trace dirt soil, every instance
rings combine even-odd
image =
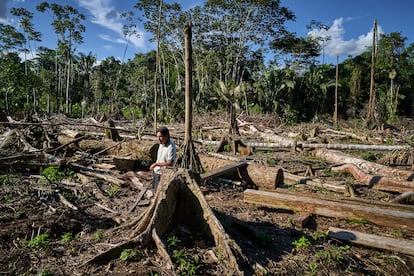
[[[119,242],[128,239],[131,230],[126,225],[137,218],[148,208],[151,196],[146,194],[140,204],[134,207],[141,189],[131,183],[132,178],[143,187],[150,187],[151,175],[142,167],[127,171],[114,167],[110,156],[98,156],[77,151],[61,153],[76,155],[80,163],[104,171],[108,174],[124,181],[120,186],[108,181],[91,177],[86,180],[75,177],[66,177],[62,180],[50,179],[39,173],[20,171],[1,172],[0,178],[0,275],[222,275],[225,270],[220,264],[220,254],[208,240],[179,226],[171,230],[168,236],[162,237],[169,244],[175,243],[177,251],[170,250],[177,267],[172,270],[166,268],[155,247],[135,247],[123,256],[109,259],[101,263],[88,263],[92,258]],[[298,214],[289,210],[272,208],[243,202],[243,191],[250,187],[244,182],[225,183],[216,178],[199,184],[209,205],[229,236],[241,249],[246,259],[240,266],[245,275],[414,275],[414,256],[395,252],[350,244],[328,237],[328,227],[338,227],[388,237],[410,240],[414,240],[414,231],[376,225],[367,221],[356,221],[317,216],[312,216],[309,224],[303,228],[296,224]],[[388,202],[399,194],[370,189],[354,181],[350,175],[333,175],[328,173],[329,165],[309,156],[302,151],[292,151],[288,149],[258,150],[248,158],[252,162],[270,165],[269,160],[292,173],[303,174],[311,167],[316,176],[329,180],[345,180],[354,184],[357,197],[365,199]],[[261,118],[251,117],[240,118],[263,130],[270,129],[281,135],[295,135],[296,139],[310,139],[309,135],[316,126],[320,129],[333,128],[328,123],[302,124],[294,127],[281,124],[270,116]],[[227,118],[217,117],[196,117],[193,126],[195,139],[220,138],[226,130]],[[369,130],[358,134],[379,137],[384,141],[403,142],[408,138],[413,141],[414,121],[410,119],[391,131],[381,129]],[[303,185],[299,185],[290,191],[343,197],[350,196]],[[174,139],[179,146],[183,136],[183,124],[169,125]],[[356,143],[350,137],[337,136],[340,143]],[[195,143],[200,152],[211,151],[211,146]],[[342,129],[355,131],[354,126],[343,124]],[[374,152],[374,158],[380,160],[386,154]],[[366,152],[353,152],[352,154],[366,156]],[[411,170],[410,163],[399,167]],[[319,142],[334,142],[323,137]],[[8,156],[18,155],[18,152],[7,152]],[[255,138],[243,136],[244,142]],[[203,134],[199,130],[212,128]],[[74,205],[69,205],[64,199]]]

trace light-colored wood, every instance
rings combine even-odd
[[[241,169],[224,174],[230,179],[234,178],[246,181],[248,184],[257,186],[263,189],[274,189],[282,183],[283,183],[283,179],[280,175],[282,171],[280,166],[270,167],[264,167],[255,163],[251,163],[243,169]],[[206,155],[198,154],[203,167],[207,172],[236,163],[233,161],[220,159]],[[235,159],[240,161],[243,159]]]
[[[248,163],[249,165],[245,168],[243,173],[233,171],[231,174],[226,174],[230,179],[243,180],[260,188],[261,189],[274,189],[282,184],[292,185],[297,184],[305,184],[310,186],[326,188],[326,189],[342,193],[345,192],[346,187],[341,183],[328,182],[317,179],[295,175],[288,172],[279,166],[271,166],[261,165],[254,163]],[[199,154],[199,157],[204,169],[209,171],[238,162],[242,162],[243,159],[216,153],[208,153],[208,155],[203,154]]]
[[[355,201],[351,199],[343,200],[336,199],[325,196],[322,198],[314,194],[308,195],[295,193],[283,192],[279,190],[276,192],[262,191],[246,189],[243,194],[245,202],[257,204],[271,207],[280,208],[297,211],[307,214],[313,214],[330,217],[345,219],[367,220],[380,225],[399,228],[403,229],[414,230],[414,207],[406,205],[394,204],[387,203],[387,204],[361,200]]]
[[[355,164],[359,168],[369,173],[370,174],[374,174],[396,179],[407,181],[414,177],[414,171],[400,169],[383,165],[373,162],[368,161],[348,155],[339,151],[330,150],[319,148],[311,151],[310,154],[318,158],[323,159],[330,163],[335,164],[344,164],[348,163]]]
[[[405,150],[410,149],[410,146],[398,145],[391,146],[389,145],[375,145],[353,144],[308,144],[304,143],[300,145],[303,148],[308,148],[312,149],[321,148],[332,149],[353,150],[367,150],[388,151],[401,150]]]
[[[361,183],[369,186],[373,189],[386,191],[399,192],[401,193],[406,192],[414,191],[414,181],[401,181],[390,179],[389,178],[375,175],[370,175],[364,172],[355,165],[353,164],[345,164],[340,166],[331,168],[332,171],[336,172],[351,173],[357,181]]]
[[[348,242],[373,248],[377,248],[410,255],[414,256],[414,241],[410,240],[406,240],[387,237],[376,235],[364,233],[356,231],[333,227],[329,227],[329,237]]]
[[[206,173],[201,174],[201,179],[205,181],[206,180],[216,177],[220,176],[229,172],[237,171],[237,169],[246,167],[248,165],[247,162],[234,162],[236,163],[229,164],[215,169]]]

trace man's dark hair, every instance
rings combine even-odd
[[[170,135],[169,137],[169,132],[168,128],[164,127],[160,127],[158,128],[157,129],[157,134],[158,132],[160,133],[164,136],[167,136],[169,139]]]

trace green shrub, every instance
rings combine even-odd
[[[47,248],[49,245],[49,234],[45,233],[43,234],[41,234],[35,237],[27,243],[29,247],[34,247]]]
[[[121,253],[120,258],[121,260],[126,261],[134,261],[138,259],[140,255],[140,254],[139,250],[135,249],[124,249]]]

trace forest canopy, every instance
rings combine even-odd
[[[42,32],[33,25],[33,12],[20,8],[14,8],[9,12],[18,19],[22,28],[18,30],[11,25],[0,24],[0,111],[8,116],[31,112],[43,114],[64,113],[74,118],[105,112],[115,117],[132,120],[140,118],[151,118],[155,109],[158,113],[158,120],[167,122],[184,120],[184,26],[191,20],[193,36],[193,83],[192,87],[194,112],[207,113],[228,112],[229,104],[236,107],[238,113],[255,114],[272,114],[279,119],[291,123],[311,120],[322,115],[332,115],[337,110],[339,117],[345,119],[367,119],[367,107],[370,100],[370,90],[375,93],[374,116],[377,123],[392,122],[401,117],[414,117],[414,93],[412,88],[414,77],[414,44],[406,45],[406,39],[397,31],[380,35],[376,44],[377,50],[368,49],[360,55],[347,58],[339,64],[321,64],[318,58],[321,54],[323,38],[313,37],[299,37],[287,29],[286,23],[295,19],[295,13],[282,5],[279,0],[256,0],[252,1],[212,0],[188,10],[183,10],[180,4],[157,1],[141,0],[134,6],[134,10],[121,15],[128,19],[129,24],[124,26],[124,34],[126,38],[136,35],[132,27],[140,21],[152,36],[150,40],[157,44],[156,50],[135,54],[134,58],[124,61],[109,56],[98,63],[95,54],[78,52],[77,46],[83,43],[85,15],[71,6],[45,2],[37,6],[38,11],[55,14],[51,23],[57,38],[54,50],[41,46],[33,50],[32,45],[41,45]],[[372,77],[373,57],[375,51],[375,70]]]

